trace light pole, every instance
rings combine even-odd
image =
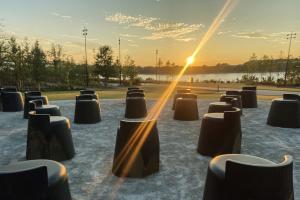
[[[287,38],[285,38],[289,40],[289,45],[287,58],[285,70],[285,76],[284,85],[285,87],[287,83],[288,67],[290,56],[291,45],[292,39],[295,39],[296,37],[296,33],[289,33],[291,34],[287,34]]]
[[[158,80],[158,50],[156,50],[156,83]]]
[[[119,47],[119,66],[120,64],[119,69],[119,83],[121,87],[122,84],[122,72],[121,57],[121,42],[120,37],[118,41]]]
[[[88,69],[87,54],[87,48],[86,46],[88,45],[86,45],[88,30],[85,26],[83,30],[83,35],[85,39],[85,75],[86,87],[90,86],[89,85]]]

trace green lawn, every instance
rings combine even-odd
[[[200,82],[202,83],[192,83],[194,84],[186,83],[180,83],[179,86],[196,87],[207,87],[218,88],[218,86],[221,88],[232,88],[237,89],[241,88],[246,85],[245,84],[239,83],[206,83]],[[282,91],[287,91],[300,92],[300,87],[284,87],[268,86],[260,85],[256,87],[258,88],[257,89],[261,90],[265,90]]]
[[[200,98],[205,99],[218,99],[221,93],[217,91],[218,84],[206,83],[201,84],[199,83],[192,84],[184,83],[180,83],[176,88],[181,88],[188,87],[192,89],[194,93],[196,93]],[[101,99],[117,99],[124,98],[126,93],[127,89],[126,87],[115,87],[117,88],[98,89],[97,91]],[[151,99],[155,99],[159,98],[168,85],[166,84],[145,84],[140,87],[145,90],[146,98]],[[79,91],[50,91],[46,92],[43,92],[43,94],[48,96],[49,100],[70,100],[75,99],[75,96],[79,94]],[[238,84],[219,84],[219,88],[240,88],[244,85]],[[277,96],[258,96],[258,99],[265,100],[270,100],[279,97]],[[263,86],[263,87],[258,86],[259,89],[278,90],[282,90],[283,88],[268,87]],[[300,91],[300,89],[294,88],[285,88],[283,89],[287,91]],[[198,87],[209,87],[216,88],[216,90],[212,90],[202,89]]]

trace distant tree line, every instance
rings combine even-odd
[[[255,54],[253,54],[248,61],[243,64],[233,65],[225,63],[219,63],[214,66],[208,66],[206,65],[189,67],[186,72],[186,74],[217,73],[254,73],[281,72],[285,71],[286,59],[274,59],[266,55],[265,55],[259,60]],[[184,66],[179,66],[174,63],[170,65],[168,60],[165,65],[161,65],[160,67],[149,66],[143,67],[138,67],[139,73],[144,74],[154,74],[157,72],[160,74],[177,74]],[[299,61],[299,58],[295,58],[290,60],[291,67],[292,66]]]
[[[254,83],[258,83],[274,85],[274,84],[281,85],[285,81],[281,78],[277,80],[271,73],[278,72],[285,72],[287,60],[282,58],[278,59],[275,59],[266,55],[259,59],[255,54],[252,54],[248,61],[242,64],[236,65],[232,65],[225,63],[220,63],[214,66],[206,66],[208,65],[190,67],[186,70],[185,74],[204,74],[213,73],[211,74],[220,73],[246,73],[241,80],[237,80],[237,82]],[[174,63],[170,64],[172,62],[167,61],[165,65],[162,65],[158,67],[149,66],[145,67],[138,67],[137,69],[139,74],[153,74],[176,75],[182,70],[183,66],[179,66]],[[300,85],[300,57],[290,59],[288,65],[288,71],[287,78],[288,84],[293,85]],[[258,77],[253,73],[270,73],[266,78]]]
[[[53,44],[49,51],[44,50],[40,45],[38,41],[31,45],[26,39],[22,41],[18,41],[13,37],[6,39],[0,39],[0,86],[8,85],[12,85],[16,86],[20,89],[38,89],[42,88],[49,89],[72,89],[85,87],[85,65],[76,63],[72,57],[64,54],[62,46],[58,44]],[[134,60],[129,56],[125,56],[121,66],[119,58],[114,57],[114,53],[111,47],[107,45],[102,45],[97,49],[93,64],[88,65],[88,74],[90,86],[94,87],[103,86],[107,87],[109,82],[114,82],[122,85],[137,84],[142,80],[137,78],[138,74],[165,74],[173,76],[179,73],[183,66],[177,66],[174,62],[166,61],[165,63],[159,58],[158,67],[137,67]],[[273,77],[272,72],[285,72],[286,59],[274,59],[266,55],[259,59],[254,53],[245,64],[235,65],[230,65],[226,63],[217,64],[216,66],[194,66],[187,69],[186,74],[217,73],[245,73],[242,80],[236,80],[240,82],[252,83],[275,84],[281,85],[284,80]],[[293,58],[289,60],[287,82],[291,85],[300,85],[300,58]],[[253,73],[269,73],[270,75],[266,78],[260,78]]]
[[[85,84],[85,65],[75,63],[74,59],[70,56],[65,55],[63,52],[62,46],[58,44],[53,44],[50,50],[46,51],[41,47],[38,41],[37,41],[32,45],[26,40],[19,42],[13,37],[6,39],[0,39],[0,86],[8,85],[15,86],[19,89],[36,89],[45,88],[49,89],[53,88],[60,89],[72,89],[75,87],[83,87]],[[89,78],[91,86],[100,86],[102,82],[105,87],[110,80],[111,79],[119,79],[121,84],[133,84],[137,75],[137,71],[135,66],[135,62],[130,56],[126,56],[124,63],[121,67],[119,60],[114,58],[112,48],[109,46],[105,45],[99,47],[93,64],[88,66]]]

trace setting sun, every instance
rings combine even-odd
[[[194,63],[194,58],[195,57],[191,56],[187,58],[187,64],[190,65]]]

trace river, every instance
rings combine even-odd
[[[189,82],[193,79],[194,82],[200,82],[213,80],[218,81],[236,81],[237,79],[241,79],[244,74],[245,76],[245,73],[216,73],[214,74],[199,74],[187,75],[183,75],[181,79],[179,80],[182,82]],[[169,81],[173,80],[176,76],[166,75],[159,75],[158,74],[157,79],[161,81]],[[145,80],[149,79],[156,80],[156,75],[154,74],[140,74],[137,76]],[[267,78],[270,74],[270,73],[252,73],[252,75],[254,75],[260,80],[263,78]],[[271,75],[275,78],[273,79],[276,80],[279,78],[284,78],[284,72],[272,72]]]

